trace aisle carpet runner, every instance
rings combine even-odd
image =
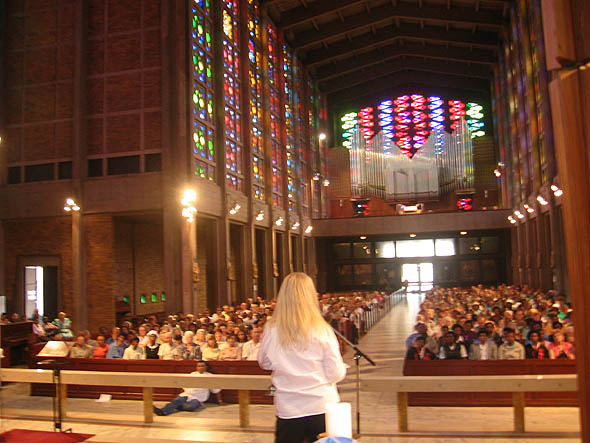
[[[47,443],[70,443],[81,442],[89,438],[94,436],[94,434],[66,433],[19,429],[14,429],[0,434],[0,442],[5,443],[36,443],[40,442]]]

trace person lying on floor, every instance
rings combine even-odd
[[[224,405],[221,395],[221,389],[193,388],[184,388],[180,395],[160,409],[154,406],[154,413],[159,416],[166,416],[174,413],[178,411],[194,411],[200,408],[209,398],[211,393],[215,395],[219,405]],[[191,373],[191,375],[197,376],[204,375],[211,375],[207,371],[207,364],[204,360],[197,362],[197,371]]]

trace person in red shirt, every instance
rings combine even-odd
[[[105,359],[106,357],[107,352],[110,346],[106,343],[104,335],[99,335],[96,340],[97,342],[97,347],[96,345],[93,351],[93,358],[100,358]]]
[[[525,346],[525,351],[526,359],[549,359],[549,351],[545,346],[540,340],[540,334],[536,331],[533,330],[529,332],[527,339],[531,342]]]

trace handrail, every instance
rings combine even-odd
[[[198,388],[221,389],[238,389],[240,427],[249,427],[249,414],[250,390],[268,390],[272,384],[270,375],[232,375],[212,374],[196,376],[189,374],[125,372],[61,370],[61,389],[56,388],[57,396],[61,398],[62,416],[66,416],[67,385],[120,386],[142,387],[144,407],[144,423],[153,423],[153,391],[154,387],[167,388]],[[53,370],[5,368],[0,371],[0,382],[53,383]]]
[[[398,414],[398,432],[408,432],[408,393],[417,392],[512,392],[514,431],[520,433],[524,433],[525,427],[524,409],[525,405],[525,392],[565,392],[578,390],[577,374],[549,374],[547,375],[471,376],[406,376],[374,377],[366,378],[361,381],[361,390],[367,392],[397,392]]]

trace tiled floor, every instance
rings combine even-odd
[[[512,408],[409,408],[410,433],[403,436],[397,433],[396,396],[391,393],[361,393],[361,429],[363,442],[475,442],[485,438],[485,442],[535,442],[578,441],[579,420],[577,408],[526,408],[526,429],[532,432],[521,436],[510,435],[512,427]],[[246,431],[238,429],[238,405],[218,406],[211,405],[196,413],[183,412],[167,417],[156,417],[153,424],[143,425],[143,406],[141,402],[116,400],[102,404],[88,399],[68,399],[68,417],[65,422],[65,428],[71,428],[76,432],[96,434],[89,442],[122,442],[169,443],[181,441],[212,442],[249,442],[264,443],[273,441],[274,415],[272,406],[251,405],[251,428]],[[405,339],[412,330],[420,298],[411,295],[406,303],[400,304],[362,339],[359,347],[376,361],[377,368],[362,362],[361,375],[401,375],[403,360]],[[15,428],[51,430],[51,398],[28,396],[28,385],[6,385],[0,392],[0,432]],[[340,386],[343,400],[355,403],[354,365],[351,352],[346,352],[345,359],[351,366],[348,376]]]

